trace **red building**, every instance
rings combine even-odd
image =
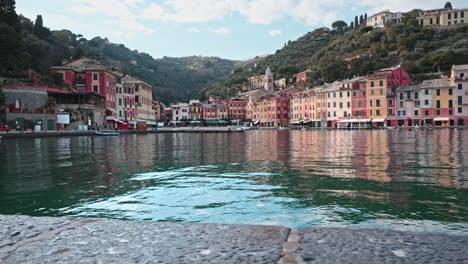
[[[58,74],[62,76],[64,84],[70,89],[79,93],[94,93],[102,95],[106,98],[105,104],[106,112],[106,116],[111,117],[116,117],[116,79],[118,75],[105,66],[98,63],[98,62],[87,59],[81,59],[66,64],[62,66],[56,66],[51,68],[51,72],[54,74]]]
[[[228,114],[229,118],[242,120],[246,120],[247,118],[246,113],[247,101],[244,101],[240,99],[234,99],[227,101],[228,109]]]
[[[362,119],[366,119],[367,117],[367,96],[366,91],[367,79],[364,77],[360,77],[350,80],[352,83],[352,116],[353,118]]]
[[[296,77],[296,81],[297,83],[301,83],[308,82],[312,76],[312,71],[310,69],[303,72],[297,74]]]

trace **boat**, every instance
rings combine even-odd
[[[95,132],[96,136],[118,136],[121,134],[115,131],[97,131]]]

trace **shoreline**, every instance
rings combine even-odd
[[[351,131],[362,131],[405,130],[461,130],[468,129],[468,127],[460,127],[454,126],[456,127],[402,127],[370,129],[347,129],[325,128],[307,128],[303,129],[299,128],[287,128],[281,129],[270,127],[262,127],[251,129],[247,129],[241,130],[237,128],[194,128],[190,127],[168,128],[159,128],[156,130],[127,130],[117,131],[122,135],[145,134],[155,134],[178,133],[243,133],[248,131],[267,130],[276,130],[281,131],[285,130],[300,131],[330,130]],[[40,132],[34,132],[26,131],[22,133],[15,131],[6,133],[8,132],[1,131],[0,134],[0,139],[17,138],[33,138],[56,137],[65,137],[88,136],[96,136],[95,131],[62,131]]]
[[[240,225],[131,221],[87,218],[61,217],[35,217],[16,215],[0,215],[0,263],[21,263],[26,260],[30,263],[74,263],[78,261],[104,263],[116,262],[123,263],[370,263],[468,263],[468,235],[448,235],[441,233],[420,233],[373,229],[353,229],[310,227],[294,230],[281,226]]]

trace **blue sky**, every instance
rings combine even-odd
[[[421,8],[425,9],[443,7],[446,1],[424,0],[363,0],[359,1],[339,0],[65,0],[17,0],[17,12],[33,19],[39,14],[43,15],[45,25],[54,30],[69,29],[90,39],[96,36],[106,37],[112,42],[125,44],[127,47],[151,54],[155,58],[166,56],[176,57],[196,55],[209,56],[218,56],[223,58],[243,60],[260,55],[273,53],[289,40],[294,40],[320,26],[329,26],[333,21],[342,20],[348,23],[357,15],[368,13],[368,15],[386,9],[393,11],[408,11],[414,8]],[[465,0],[451,1],[454,8],[467,8]]]

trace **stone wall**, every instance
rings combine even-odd
[[[24,119],[25,121],[25,125],[24,129],[26,130],[29,129],[33,129],[35,124],[36,124],[37,120],[42,120],[42,131],[49,131],[48,128],[48,120],[54,120],[54,129],[51,129],[51,131],[56,130],[57,119],[57,115],[55,114],[32,113],[5,113],[5,116],[7,124],[11,129],[15,129],[16,125],[17,125],[16,121],[19,119]]]
[[[36,110],[45,108],[48,104],[48,95],[46,90],[37,89],[29,88],[11,88],[5,87],[7,88],[1,88],[5,96],[5,105],[11,105],[15,108],[16,100],[19,100],[21,108],[26,109],[32,109]]]

